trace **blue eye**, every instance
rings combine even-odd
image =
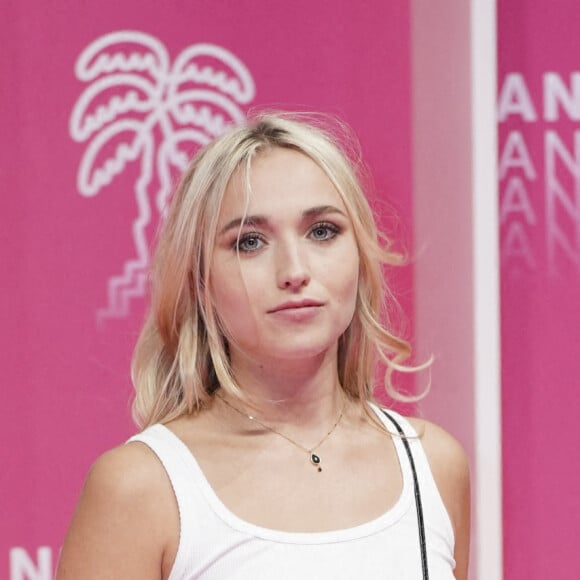
[[[332,239],[338,235],[340,231],[338,227],[333,224],[327,223],[325,222],[316,224],[310,229],[310,234],[313,239],[317,241],[327,241]]]
[[[257,234],[245,234],[239,238],[239,240],[236,239],[234,243],[234,248],[238,251],[247,253],[254,252],[258,250],[263,246],[264,242]]]

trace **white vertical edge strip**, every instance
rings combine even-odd
[[[473,163],[472,179],[473,211],[473,253],[474,328],[475,420],[476,479],[477,547],[477,577],[481,580],[499,580],[503,579],[501,421],[500,322],[499,282],[499,225],[497,171],[497,122],[496,109],[497,63],[497,31],[496,0],[471,0],[471,63]]]

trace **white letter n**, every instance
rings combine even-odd
[[[27,552],[24,548],[17,547],[10,549],[10,580],[52,580],[52,556],[50,547],[40,547],[37,551],[37,557],[38,563],[36,564],[31,560]]]
[[[549,72],[544,74],[544,119],[547,121],[555,121],[559,120],[559,104],[567,115],[570,120],[575,121],[580,120],[580,73],[571,73],[571,87],[570,92],[557,73]]]

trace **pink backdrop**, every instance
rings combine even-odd
[[[543,578],[576,579],[580,565],[577,525],[580,518],[578,447],[580,440],[579,404],[580,350],[580,139],[578,130],[580,118],[580,7],[576,1],[537,0],[526,3],[499,1],[499,136],[502,263],[503,425],[505,572],[506,579]]]
[[[334,112],[346,119],[358,133],[379,194],[389,196],[405,225],[398,232],[409,244],[411,217],[409,12],[406,0],[357,2],[295,0],[291,3],[182,1],[161,4],[148,0],[81,3],[69,1],[7,0],[3,3],[0,99],[2,132],[0,166],[3,193],[0,198],[3,301],[1,306],[3,378],[0,432],[0,578],[51,578],[61,541],[87,469],[100,452],[123,441],[133,430],[128,413],[130,355],[144,311],[142,294],[144,242],[151,239],[158,217],[157,203],[168,190],[166,171],[181,164],[180,150],[188,153],[219,128],[219,118],[235,118],[249,107],[262,105]],[[411,310],[412,275],[409,268],[394,281],[407,311]],[[113,32],[131,30],[148,36],[110,36]],[[86,50],[96,40],[103,61]],[[157,118],[152,115],[164,104],[174,107]],[[190,74],[190,82],[176,83],[178,72]],[[127,62],[129,52],[138,52],[140,57]],[[112,54],[125,54],[122,62]],[[86,58],[74,67],[82,53]]]

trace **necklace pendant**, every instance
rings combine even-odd
[[[314,453],[310,453],[310,461],[312,465],[316,467],[318,472],[321,472],[322,470],[320,457]]]

